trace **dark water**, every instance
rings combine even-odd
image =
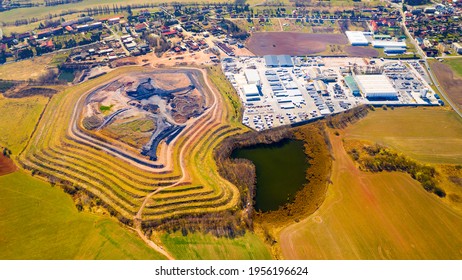
[[[72,82],[74,80],[75,74],[74,76],[74,71],[67,70],[63,70],[58,77],[59,80],[67,81],[68,82]]]
[[[235,150],[230,157],[237,158],[245,158],[250,160],[256,165],[257,184],[255,209],[263,211],[276,210],[281,206],[288,202],[292,202],[297,191],[301,189],[306,182],[306,170],[309,166],[304,153],[303,142],[294,140],[284,140],[278,143],[267,145],[262,144]]]

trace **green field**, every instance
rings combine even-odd
[[[13,99],[5,98],[0,95],[0,145],[7,147],[13,152],[13,155],[17,155],[26,144],[48,100],[48,98],[41,96],[36,96],[18,99]]]
[[[460,77],[462,77],[462,58],[457,58],[453,59],[445,59],[444,63],[450,66],[455,73]]]
[[[462,259],[462,216],[435,196],[425,191],[419,183],[406,174],[393,172],[371,173],[359,171],[350,156],[345,153],[341,137],[331,135],[334,160],[331,180],[326,199],[320,208],[310,217],[283,230],[280,236],[280,243],[284,258],[291,259]]]
[[[225,238],[218,238],[210,234],[190,233],[186,236],[184,236],[179,232],[170,235],[166,234],[161,236],[162,242],[165,246],[173,255],[177,259],[186,259],[219,260],[239,260],[241,259],[252,260],[271,259],[269,252],[265,245],[256,235],[249,233],[242,237],[237,237],[233,239]]]
[[[53,188],[49,184],[31,177],[22,172],[18,172],[0,177],[0,229],[0,259],[162,259],[163,257],[150,248],[140,239],[136,235],[121,227],[119,223],[107,217],[77,211],[71,198],[58,188]]]
[[[442,108],[398,108],[386,110],[377,109],[366,117],[346,129],[346,138],[367,140],[391,147],[415,159],[426,162],[433,163],[441,163],[458,164],[462,163],[462,121],[455,112]]]

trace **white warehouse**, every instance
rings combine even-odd
[[[345,33],[348,38],[348,39],[352,46],[368,46],[369,44],[369,42],[365,36],[363,32],[359,31],[346,31]]]
[[[254,69],[247,69],[243,71],[248,84],[251,84],[260,85],[260,77],[258,71]]]
[[[380,40],[376,40],[372,42],[372,46],[375,48],[405,48],[407,47],[405,42],[393,41]]]
[[[366,98],[375,99],[397,99],[397,91],[392,84],[388,78],[384,75],[356,75],[355,79],[359,88]]]
[[[252,85],[244,85],[242,89],[243,94],[244,92],[245,100],[248,102],[257,101],[261,101],[260,94],[258,87],[254,84],[250,84]]]

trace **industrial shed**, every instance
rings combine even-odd
[[[291,56],[287,55],[278,55],[277,57],[279,64],[280,67],[293,67],[294,65]]]
[[[279,62],[277,56],[273,55],[265,55],[264,57],[266,66],[269,67],[279,67]]]
[[[405,48],[407,47],[405,42],[391,41],[380,40],[376,40],[372,42],[372,46],[375,48]]]
[[[406,48],[387,47],[385,47],[384,50],[385,53],[388,54],[402,54],[406,52]]]
[[[360,90],[356,82],[352,76],[346,76],[345,78],[345,82],[348,87],[351,91],[354,96],[360,96]]]
[[[292,59],[290,55],[265,55],[264,57],[266,66],[269,67],[293,67],[294,65]]]
[[[365,36],[363,32],[359,31],[346,31],[345,33],[348,39],[352,46],[368,46],[369,44],[369,42]]]
[[[247,98],[248,97],[259,96],[260,94],[260,93],[256,85],[255,84],[251,84],[249,85],[244,85],[243,88],[243,92]]]
[[[359,88],[366,98],[371,99],[397,99],[397,91],[392,84],[388,78],[384,75],[356,75],[355,78],[357,84]]]
[[[248,84],[253,84],[260,85],[260,77],[258,71],[254,69],[247,69],[243,71]]]

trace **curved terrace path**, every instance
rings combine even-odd
[[[151,175],[145,188],[138,188],[124,179],[120,179],[121,183],[127,184],[127,190],[119,186],[112,192],[110,184],[104,185],[98,182],[94,185],[90,184],[87,186],[95,195],[103,197],[120,211],[124,217],[133,220],[133,229],[147,245],[169,259],[175,259],[167,250],[144,234],[143,229],[143,222],[150,218],[151,214],[146,212],[151,206],[158,203],[151,198],[167,189],[193,184],[195,180],[197,171],[200,180],[200,170],[191,165],[192,161],[196,162],[194,155],[203,151],[197,148],[199,143],[211,141],[206,136],[223,123],[223,118],[227,112],[223,110],[224,100],[219,91],[209,80],[206,69],[182,67],[177,69],[182,69],[186,71],[196,71],[196,77],[202,84],[207,106],[202,115],[195,119],[189,120],[186,128],[168,145],[163,145],[160,153],[162,158],[161,165],[157,162],[150,161],[136,153],[129,151],[102,138],[98,138],[86,133],[81,125],[81,113],[86,100],[91,94],[118,79],[121,75],[115,76],[102,86],[96,86],[82,95],[76,97],[73,104],[69,104],[70,113],[69,124],[63,127],[63,136],[81,146],[88,146],[119,159],[144,172]],[[82,165],[69,163],[64,159],[55,159],[59,154],[59,148],[51,149],[50,155],[44,150],[43,154],[30,153],[33,161],[29,163],[34,168],[42,168],[41,164],[37,166],[35,162],[51,157],[52,161],[44,166],[45,172],[52,171],[55,164],[61,171],[69,167],[69,173],[72,178],[74,173],[83,172],[86,163],[91,164],[85,160]],[[91,169],[92,174],[87,177],[77,176],[77,179],[90,180],[100,175],[104,178],[108,178],[111,183],[117,185],[119,180],[116,173],[102,169],[98,165],[95,170]],[[162,176],[157,179],[158,175],[171,173],[169,177]],[[237,197],[234,189],[229,193],[233,197]],[[38,131],[39,139],[43,131],[44,126]],[[78,161],[79,157],[70,157]],[[131,197],[132,202],[124,196]],[[152,186],[157,187],[152,189],[146,189]],[[52,114],[56,119],[56,113]],[[105,162],[111,162],[108,158]],[[162,208],[162,203],[158,206]]]
[[[220,121],[220,111],[219,109],[222,102],[218,92],[211,86],[207,78],[207,73],[202,68],[201,70],[205,83],[213,97],[213,104],[205,111],[201,117],[201,121],[207,116],[212,116],[207,122],[199,124],[199,126],[183,145],[180,151],[179,160],[180,169],[182,176],[178,181],[170,185],[158,188],[145,197],[141,206],[134,218],[136,231],[141,238],[151,247],[171,260],[174,259],[166,250],[149,239],[142,231],[142,214],[147,203],[154,195],[166,189],[172,188],[183,184],[190,183],[191,178],[185,165],[185,156],[184,154],[187,149],[200,138],[204,129],[208,127],[211,123]],[[172,147],[173,145],[168,146]]]

